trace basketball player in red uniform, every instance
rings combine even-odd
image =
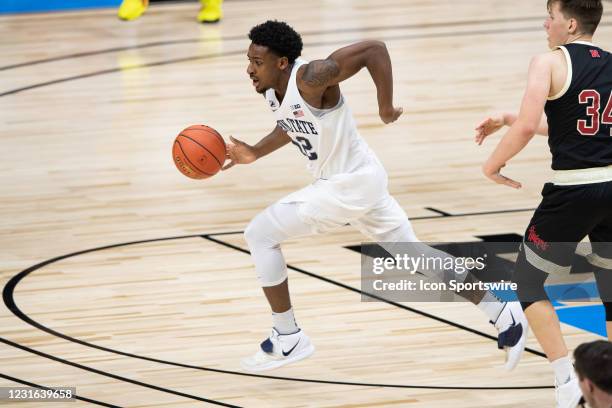
[[[479,144],[489,135],[505,125],[511,126],[482,168],[484,173],[492,182],[518,189],[522,184],[499,173],[507,162],[522,150],[536,133],[547,136],[552,155],[553,181],[545,185],[542,194],[543,198],[526,230],[516,266],[513,279],[518,285],[517,293],[532,329],[552,365],[557,389],[557,408],[575,408],[581,399],[581,392],[562,336],[558,317],[544,290],[544,282],[549,274],[569,273],[576,246],[588,234],[594,252],[586,258],[594,268],[600,296],[605,306],[608,336],[612,336],[612,135],[612,55],[592,42],[592,37],[600,21],[603,10],[601,0],[547,0],[549,16],[544,23],[551,51],[533,58],[529,68],[527,85],[519,115],[506,114],[483,121],[477,128],[476,140]]]

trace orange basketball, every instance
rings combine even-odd
[[[202,179],[210,177],[216,174],[222,167],[224,163],[226,155],[226,146],[224,141],[220,134],[213,128],[203,125],[192,125],[180,132],[175,139],[172,151],[174,162],[179,171],[189,178],[198,179]]]

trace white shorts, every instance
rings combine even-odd
[[[387,232],[397,227],[407,220],[407,215],[398,203],[389,193],[387,187],[387,175],[383,167],[377,161],[363,166],[351,173],[338,174],[326,179],[318,179],[311,184],[302,189],[290,194],[277,202],[282,204],[293,203],[298,203],[298,215],[302,221],[311,227],[313,233],[321,233],[337,227],[349,224],[353,226],[366,236],[370,237]]]

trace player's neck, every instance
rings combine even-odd
[[[612,407],[612,395],[604,391],[601,391],[601,400],[597,402],[599,402],[598,407]]]
[[[281,103],[285,96],[288,87],[289,81],[293,67],[293,64],[289,65],[280,75],[276,85],[274,87],[277,99]]]
[[[586,42],[592,42],[592,35],[588,35],[580,33],[579,34],[571,35],[566,42],[566,44],[572,43],[577,41]]]

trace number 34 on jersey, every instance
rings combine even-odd
[[[601,125],[612,125],[612,92],[610,95],[603,113],[600,116],[601,100],[601,95],[597,90],[589,89],[584,89],[579,95],[579,104],[587,104],[586,109],[586,114],[589,119],[581,119],[577,121],[577,129],[580,134],[586,136],[592,136],[599,133]],[[612,128],[610,128],[610,136],[612,136]]]

